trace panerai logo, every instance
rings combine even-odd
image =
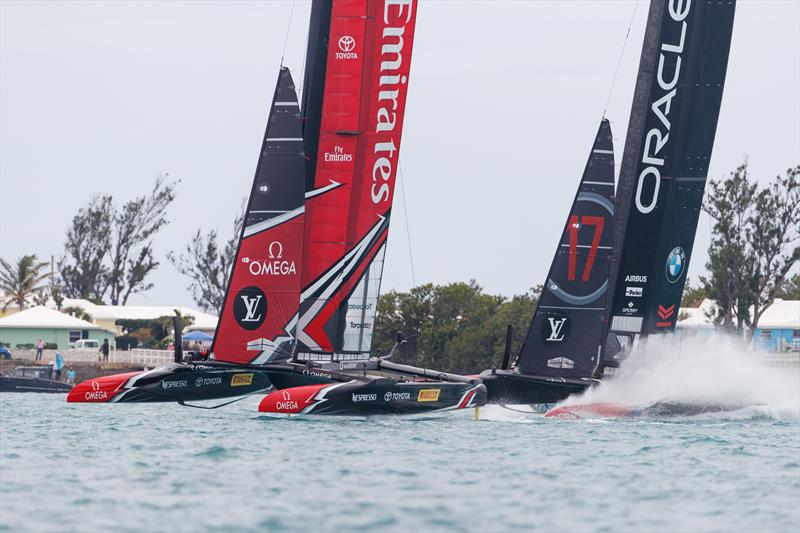
[[[401,74],[403,62],[404,33],[413,13],[412,0],[387,0],[384,5],[382,19],[387,26],[383,28],[380,53],[380,72],[377,110],[376,115],[376,133],[385,133],[394,134],[397,122],[396,112],[401,91],[406,91],[399,86],[407,84],[407,76]],[[386,138],[379,136],[380,142],[375,142],[373,152],[377,157],[373,164],[372,175],[371,198],[375,205],[389,200],[391,187],[388,182],[394,177],[394,159],[398,149],[393,137]],[[389,25],[390,16],[396,20],[395,25]]]
[[[691,0],[670,0],[667,11],[671,20],[680,25],[680,36],[677,43],[662,43],[656,70],[656,80],[663,94],[654,93],[656,98],[651,105],[652,112],[660,123],[647,132],[643,144],[642,162],[645,166],[638,178],[635,200],[635,205],[640,213],[648,214],[656,207],[661,180],[661,169],[664,164],[664,155],[662,151],[669,138],[671,123],[669,119],[672,101],[676,94],[681,72],[682,58],[687,30],[687,19],[691,6]],[[665,72],[666,62],[675,62],[671,72]],[[646,183],[648,191],[653,190],[648,198],[643,198]]]

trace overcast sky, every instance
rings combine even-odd
[[[169,213],[170,223],[156,238],[161,266],[152,279],[156,289],[131,299],[131,303],[193,305],[187,281],[163,257],[168,250],[181,248],[196,228],[217,229],[225,236],[251,183],[289,21],[292,2],[1,2],[0,10],[0,256],[8,260],[30,252],[46,258],[60,253],[71,216],[96,193],[112,194],[119,203],[148,190],[159,172],[181,179],[179,195]],[[511,295],[543,282],[602,113],[635,2],[569,1],[492,2],[426,1],[419,8],[401,156],[416,283],[477,280],[490,292]],[[724,99],[709,176],[722,178],[748,155],[754,174],[765,182],[800,160],[800,1],[739,1]],[[621,157],[648,2],[639,2],[607,114],[614,128],[617,163]],[[409,289],[412,280],[402,194],[398,188],[382,289]],[[300,79],[308,21],[309,3],[296,2],[284,61]],[[689,274],[691,279],[703,272],[709,236],[709,221],[703,214]]]

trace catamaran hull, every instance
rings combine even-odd
[[[432,382],[399,382],[389,379],[379,378],[367,381],[355,380],[345,383],[321,384],[275,391],[267,395],[259,405],[259,412],[283,414],[325,415],[342,416],[409,415],[464,409],[486,405],[486,388],[478,381],[470,383]]]
[[[559,378],[521,374],[512,371],[496,370],[486,370],[479,375],[487,390],[488,403],[501,404],[555,404],[573,394],[579,394],[599,381],[591,379]]]
[[[67,402],[86,403],[173,402],[208,400],[237,397],[268,390],[272,385],[264,372],[257,370],[220,367],[192,364],[179,364],[175,363],[147,371],[112,375],[85,381],[75,386],[70,392],[67,398]]]

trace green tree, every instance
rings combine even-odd
[[[716,300],[719,312],[715,320],[725,328],[742,332],[747,325],[751,336],[763,312],[772,304],[786,282],[786,277],[800,258],[800,247],[796,244],[800,237],[800,166],[787,170],[786,176],[779,176],[767,188],[759,189],[758,184],[751,178],[746,160],[727,180],[710,182],[710,190],[703,208],[713,218],[712,239],[707,266],[710,276],[703,280],[707,295]]]
[[[373,345],[376,353],[385,354],[392,348],[398,331],[408,340],[395,359],[403,362],[444,371],[468,373],[499,365],[504,350],[506,326],[509,322],[515,326],[513,340],[514,352],[520,348],[532,316],[540,288],[534,289],[525,294],[507,298],[500,296],[485,294],[477,283],[473,280],[468,283],[454,283],[439,286],[428,284],[413,288],[408,292],[392,291],[381,296],[379,301],[376,329]]]
[[[238,241],[245,215],[243,202],[241,211],[234,221],[233,228],[233,236],[220,246],[218,239],[218,234],[214,229],[204,235],[199,228],[190,240],[182,253],[178,255],[171,251],[167,255],[168,259],[180,273],[190,278],[189,288],[195,301],[201,309],[213,312],[220,312],[223,305],[229,276],[236,253]]]
[[[94,196],[86,207],[80,209],[73,219],[67,234],[64,255],[58,263],[63,295],[73,298],[82,298],[101,303],[108,297],[111,304],[124,306],[132,294],[149,290],[153,284],[147,282],[147,278],[160,264],[153,258],[153,236],[167,223],[166,210],[175,198],[177,182],[168,180],[168,175],[159,175],[150,193],[136,198],[124,204],[118,211],[115,207],[112,196]]]
[[[684,288],[683,294],[681,302],[681,307],[698,307],[708,296],[706,288],[702,283],[698,285],[694,285],[690,282],[687,281],[686,285]]]
[[[42,283],[51,275],[43,270],[48,266],[47,262],[38,260],[35,254],[21,256],[13,266],[0,257],[0,289],[4,293],[4,298],[2,310],[4,311],[14,302],[20,310],[24,308],[48,287]]]

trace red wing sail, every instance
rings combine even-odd
[[[329,359],[334,352],[339,359],[369,356],[398,161],[415,23],[416,1],[375,1],[335,0],[332,8],[321,122],[313,187],[306,195],[306,221],[302,278],[303,289],[297,333],[301,358]]]
[[[294,332],[299,304],[302,246],[304,218],[305,158],[303,146],[302,122],[293,81],[288,69],[282,66],[269,117],[267,128],[248,205],[238,248],[212,349],[217,360],[238,363],[259,363],[290,358],[294,350]]]

